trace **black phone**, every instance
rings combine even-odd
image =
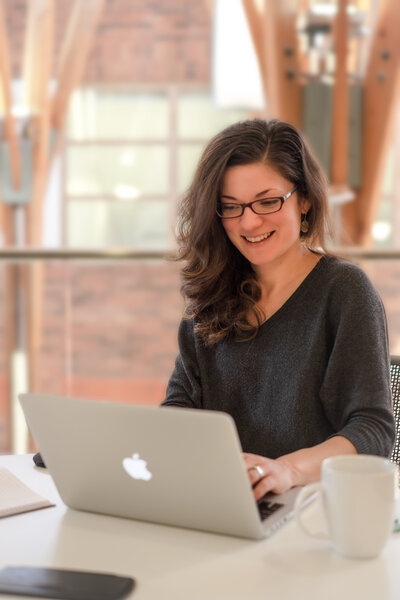
[[[44,462],[40,453],[41,452],[39,452],[35,454],[34,453],[33,460],[36,466],[44,468],[46,468],[46,466]]]
[[[66,600],[123,600],[133,589],[136,581],[132,578],[107,573],[33,567],[18,566],[16,567],[5,567],[0,572],[0,593],[7,594]]]

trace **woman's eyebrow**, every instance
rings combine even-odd
[[[237,200],[237,198],[235,198],[235,197],[223,194],[220,197],[220,198],[224,198],[232,200]]]
[[[265,194],[271,191],[270,187],[269,189],[264,190],[256,194],[255,197],[257,197]]]
[[[271,189],[267,189],[257,193],[254,197],[256,198],[265,194],[271,191]],[[237,200],[237,198],[229,195],[223,194],[220,197],[221,199],[224,198],[232,200]]]

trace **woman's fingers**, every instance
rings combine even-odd
[[[267,492],[282,493],[291,487],[288,469],[285,464],[278,461],[257,455],[245,453],[243,456],[251,484],[253,488],[255,499],[258,500],[264,496]]]
[[[281,491],[278,491],[279,487],[277,484],[276,479],[274,475],[267,475],[260,480],[253,488],[253,493],[256,501],[260,500],[265,495],[270,492],[277,493],[281,493]]]

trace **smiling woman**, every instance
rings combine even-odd
[[[293,229],[292,234],[294,245],[285,262],[288,274],[292,275],[294,269],[305,277],[310,263],[322,255],[314,250],[325,247],[324,236],[327,229],[327,194],[324,174],[300,133],[290,125],[277,120],[267,121],[256,119],[238,123],[223,130],[210,141],[201,158],[191,186],[183,200],[180,217],[180,257],[187,261],[182,271],[184,296],[187,300],[187,313],[196,319],[196,331],[208,343],[213,343],[232,333],[240,339],[247,339],[256,334],[256,327],[265,321],[266,315],[262,313],[260,301],[263,288],[249,256],[251,242],[246,239],[274,232],[268,248],[274,247],[279,254],[280,243],[289,233],[289,224]],[[257,200],[267,200],[279,197],[279,209],[261,214],[259,210],[242,207],[233,219],[220,214],[229,199],[228,206],[244,204]],[[290,263],[296,248],[299,255],[297,269]],[[268,253],[257,251],[256,261],[268,260]],[[286,287],[282,280],[283,272],[279,270],[280,287]]]
[[[180,351],[163,404],[226,411],[234,417],[244,452],[244,458],[257,500],[270,490],[278,493],[319,478],[322,459],[336,454],[363,453],[389,455],[394,440],[394,422],[391,404],[389,361],[385,316],[380,298],[362,269],[325,253],[324,239],[327,223],[326,180],[300,132],[285,122],[255,119],[230,126],[210,141],[201,158],[191,186],[183,199],[179,232],[180,258],[185,261],[182,271],[182,289],[186,302],[186,312],[179,329]]]

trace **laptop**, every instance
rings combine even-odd
[[[293,515],[295,499],[300,488],[294,488],[281,495],[268,494],[258,506],[254,499],[250,482],[244,464],[239,438],[233,419],[226,413],[185,408],[144,406],[38,394],[21,394],[19,398],[28,425],[64,504],[74,509],[254,539],[268,537]]]

